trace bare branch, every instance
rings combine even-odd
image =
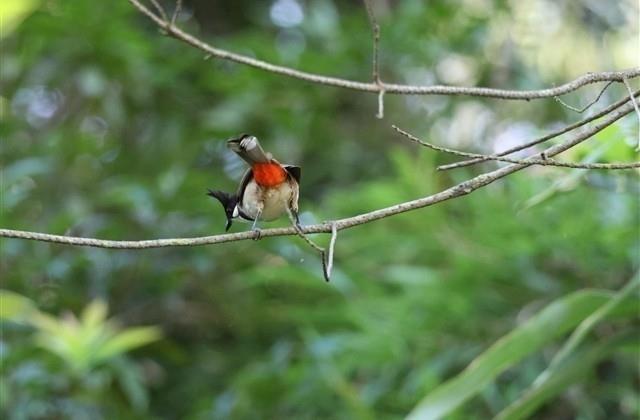
[[[367,83],[327,76],[301,71],[245,56],[214,47],[172,25],[168,20],[159,18],[137,0],[127,0],[142,13],[147,16],[169,35],[186,43],[214,57],[246,65],[272,73],[323,85],[339,87],[358,91],[378,93],[383,90],[391,94],[418,95],[463,95],[514,100],[527,100],[559,96],[576,90],[585,85],[601,82],[612,81],[623,83],[623,79],[631,79],[640,76],[640,68],[633,68],[628,70],[585,74],[570,82],[551,88],[536,90],[509,90],[480,87],[463,87],[438,85],[428,86],[422,86],[385,83],[383,87],[375,83]]]
[[[364,4],[367,12],[369,22],[372,28],[373,40],[372,67],[372,78],[374,83],[379,86],[378,99],[378,111],[375,118],[383,119],[384,115],[384,100],[385,88],[383,82],[381,81],[379,67],[379,52],[380,28],[375,17],[370,0],[364,0]]]
[[[174,11],[171,20],[171,26],[174,27],[176,22],[180,15],[182,8],[182,0],[176,0],[176,3]]]
[[[578,113],[582,113],[599,101],[599,100],[606,90],[614,81],[609,81],[601,90],[595,99],[590,102],[586,105],[583,108],[579,109],[570,105],[566,103],[558,97],[553,97],[556,101],[565,107],[573,111]]]
[[[531,165],[531,163],[510,164],[510,165],[475,177],[432,195],[351,217],[302,227],[301,231],[306,234],[319,233],[328,233],[334,230],[338,231],[429,206],[458,197],[466,195],[495,181]],[[0,237],[22,239],[71,245],[118,249],[139,249],[184,246],[193,246],[217,244],[252,239],[256,238],[254,232],[249,231],[245,232],[190,238],[160,239],[132,241],[107,240],[47,234],[43,233],[6,229],[0,229]],[[581,143],[634,110],[633,104],[626,104],[619,109],[611,113],[597,123],[580,132],[563,142],[550,147],[544,151],[546,156],[552,157]],[[261,237],[297,235],[295,227],[266,229],[261,231]]]
[[[623,81],[628,91],[630,100],[632,101],[636,114],[638,117],[639,126],[638,133],[638,140],[636,148],[636,151],[640,151],[640,110],[638,106],[636,98],[627,79],[625,78],[624,77]]]
[[[435,145],[420,139],[392,124],[392,128],[405,137],[414,142],[431,149],[434,150],[464,157],[479,158],[485,160],[491,160],[519,164],[529,164],[545,166],[552,166],[579,169],[599,169],[612,170],[640,168],[640,162],[624,163],[597,163],[593,164],[587,163],[581,163],[563,162],[551,159],[535,159],[531,158],[523,159],[514,159],[501,157],[497,155],[488,155],[466,152]]]
[[[373,37],[373,50],[372,67],[372,71],[373,81],[376,83],[381,84],[380,74],[379,69],[379,50],[380,32],[380,28],[375,17],[370,0],[363,0],[367,13],[370,25],[371,25]]]
[[[630,98],[626,97],[614,103],[597,113],[587,118],[572,124],[553,131],[546,135],[521,145],[513,147],[496,154],[496,156],[503,156],[529,148],[566,133],[604,116],[628,102]],[[439,166],[436,170],[448,170],[471,165],[488,160],[483,158],[477,158]],[[640,95],[640,89],[632,94],[633,97]]]
[[[164,22],[167,22],[167,16],[165,11],[161,5],[159,4],[157,0],[150,0],[150,1],[159,14],[161,18]]]

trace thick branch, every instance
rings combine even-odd
[[[302,71],[245,56],[214,47],[172,25],[170,21],[160,18],[137,0],[128,0],[134,7],[147,16],[169,35],[203,51],[210,56],[243,64],[269,72],[319,84],[366,92],[414,95],[463,95],[518,100],[526,100],[559,96],[576,90],[583,86],[595,83],[612,81],[621,83],[626,79],[632,79],[640,76],[640,68],[633,68],[628,70],[585,74],[572,81],[553,88],[538,90],[509,90],[478,87],[463,87],[438,85],[428,86],[361,82],[316,74]]]
[[[511,164],[497,170],[480,175],[435,194],[422,198],[388,207],[352,217],[302,227],[302,231],[306,234],[319,233],[330,233],[334,228],[338,231],[395,215],[422,208],[468,194],[497,180],[531,165],[523,163],[521,164]],[[83,238],[6,229],[0,229],[0,237],[5,237],[73,245],[120,249],[138,249],[183,246],[192,246],[225,243],[251,239],[255,239],[255,232],[250,231],[246,232],[191,238],[161,239],[138,241],[118,241],[89,238]],[[548,148],[544,152],[546,156],[552,157],[575,146],[584,141],[634,110],[633,104],[627,103],[619,109],[608,115],[596,124],[575,135],[563,142]],[[261,230],[261,237],[296,235],[296,229],[292,227]]]

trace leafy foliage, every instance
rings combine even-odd
[[[3,362],[3,385],[15,390],[6,392],[2,399],[3,411],[17,418],[49,417],[58,415],[75,417],[87,415],[105,402],[126,411],[128,406],[140,412],[147,408],[148,396],[139,367],[124,356],[127,352],[160,339],[161,333],[156,327],[134,327],[121,330],[114,321],[106,319],[107,305],[98,299],[87,306],[78,320],[72,313],[57,318],[37,310],[31,301],[14,293],[0,290],[0,301],[3,307],[2,320],[9,323],[8,335],[20,337],[19,330],[14,332],[11,323],[25,324],[35,329],[34,339],[17,339],[17,354],[27,351],[35,356],[33,360],[9,357]],[[118,383],[128,399],[128,403],[122,404],[119,394],[110,390],[113,381]],[[37,347],[45,350],[45,354],[38,354]],[[9,355],[16,353],[10,346]],[[60,398],[54,396],[59,394],[66,395]],[[79,401],[91,404],[86,406]]]

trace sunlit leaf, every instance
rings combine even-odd
[[[3,0],[0,6],[0,40],[9,34],[31,13],[39,6],[40,0]]]
[[[16,322],[24,322],[26,318],[36,310],[33,302],[29,299],[23,296],[8,290],[0,290],[0,320],[8,320]]]
[[[85,328],[94,328],[102,323],[106,320],[108,308],[107,304],[101,300],[94,300],[85,308],[81,316],[81,322]]]
[[[137,327],[128,329],[116,334],[115,336],[105,343],[103,347],[99,349],[95,356],[96,360],[104,360],[118,355],[160,339],[162,337],[161,330],[156,327]]]

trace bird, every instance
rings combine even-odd
[[[256,137],[248,134],[243,134],[228,140],[226,146],[251,166],[245,172],[235,193],[208,189],[207,195],[217,199],[224,208],[226,219],[225,231],[229,230],[235,218],[253,223],[251,230],[258,231],[258,221],[273,221],[288,212],[299,227],[298,207],[299,189],[301,174],[301,168],[295,165],[281,164],[269,153],[264,151]]]

